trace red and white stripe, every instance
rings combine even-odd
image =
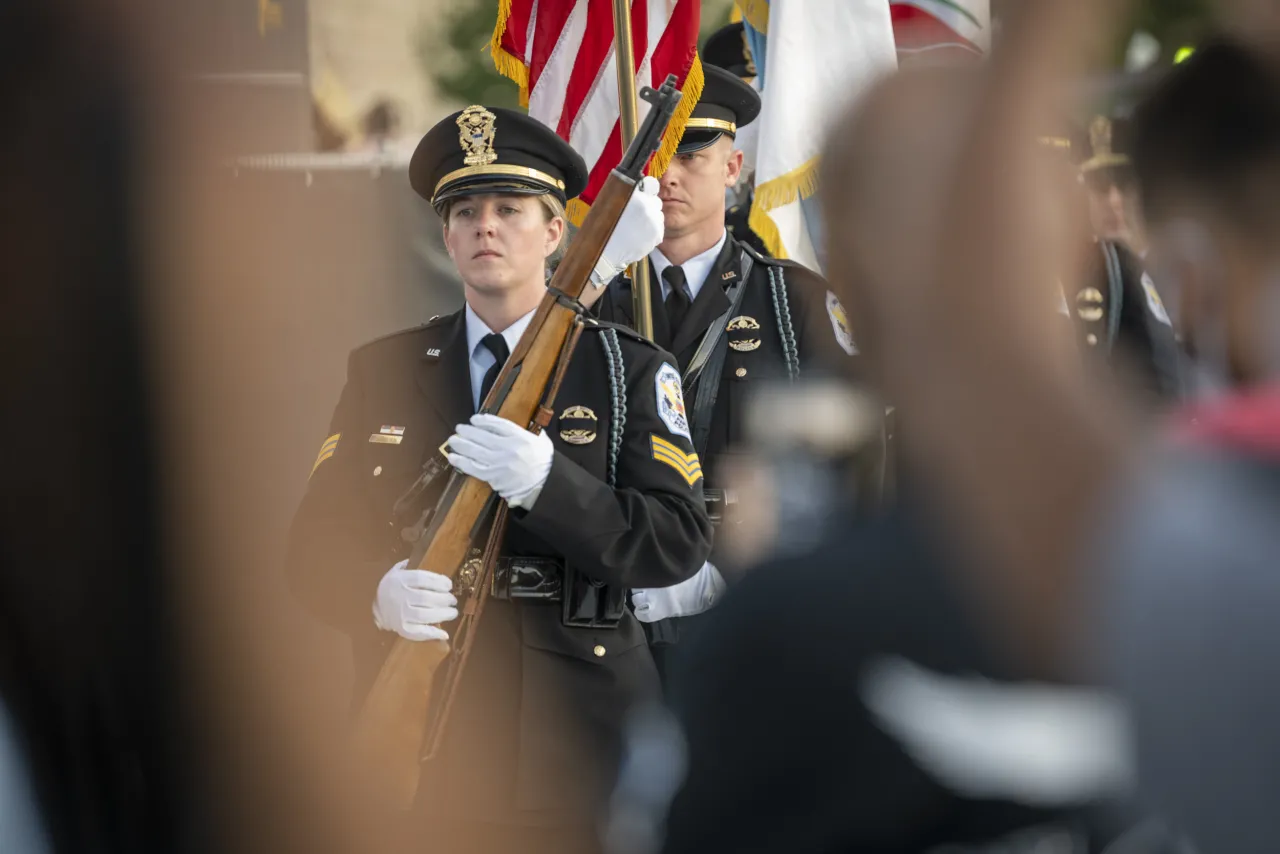
[[[898,55],[922,54],[943,51],[956,51],[981,56],[990,48],[990,20],[988,0],[891,0],[890,7]]]
[[[520,84],[522,103],[527,104],[530,115],[552,128],[582,155],[592,174],[580,201],[589,205],[622,154],[612,0],[500,0],[498,17],[491,45],[498,70]],[[661,85],[668,74],[675,74],[685,95],[650,169],[659,174],[673,154],[688,116],[701,93],[702,75],[696,52],[700,15],[699,0],[631,0],[631,15],[636,87]],[[585,207],[573,206],[570,213],[576,221],[585,211]],[[639,118],[642,122],[649,104],[639,100]]]

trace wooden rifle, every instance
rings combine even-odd
[[[500,502],[487,483],[453,471],[429,525],[410,556],[410,565],[453,578],[460,616],[451,632],[456,646],[444,641],[414,642],[397,637],[357,715],[355,736],[358,755],[369,765],[380,793],[405,810],[412,806],[418,788],[421,761],[433,755],[442,738],[450,699],[489,586],[486,578],[500,545],[506,514],[498,512]],[[553,415],[554,394],[585,321],[581,299],[599,257],[662,138],[681,95],[671,74],[658,91],[645,86],[639,95],[652,105],[645,121],[616,168],[610,174],[550,282],[545,297],[481,406],[480,412],[493,413],[536,432],[546,427]],[[475,546],[487,529],[489,534],[483,551]],[[437,686],[437,673],[443,665],[448,668]]]

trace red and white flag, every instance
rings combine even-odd
[[[585,192],[568,206],[570,218],[578,224],[622,154],[612,0],[501,0],[491,46],[497,70],[520,85],[521,103],[528,107],[529,114],[554,130],[584,158],[591,173]],[[648,172],[660,175],[674,154],[688,117],[701,94],[704,79],[696,51],[700,19],[700,0],[630,0],[636,87],[661,85],[668,74],[674,74],[684,95]],[[638,119],[642,123],[650,105],[638,99]]]
[[[890,9],[899,57],[903,60],[916,55],[938,57],[956,55],[978,57],[986,54],[991,43],[989,0],[891,0]]]

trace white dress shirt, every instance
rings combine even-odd
[[[469,304],[465,307],[465,318],[473,408],[478,410],[480,403],[479,395],[484,376],[497,359],[482,343],[482,339],[493,332],[478,316]],[[520,338],[536,312],[536,308],[523,316],[501,332],[510,352],[514,351]]]
[[[690,301],[696,299],[698,294],[716,261],[727,239],[726,230],[715,245],[706,251],[695,256],[679,266],[683,269],[689,290]],[[664,302],[669,293],[670,288],[662,276],[663,271],[673,264],[656,248],[649,254],[650,262],[659,281]]]

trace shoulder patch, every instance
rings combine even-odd
[[[656,404],[659,416],[671,432],[692,441],[688,419],[683,398],[682,382],[680,374],[671,364],[664,362],[655,375]]]
[[[850,356],[857,355],[859,351],[854,341],[850,330],[846,313],[842,305],[834,293],[829,290],[826,293],[826,310],[832,325],[835,337],[840,346]]]
[[[1171,320],[1164,306],[1153,281],[1148,273],[1142,272],[1141,283],[1146,296],[1147,305],[1152,315],[1159,321],[1168,326],[1172,326]]]

